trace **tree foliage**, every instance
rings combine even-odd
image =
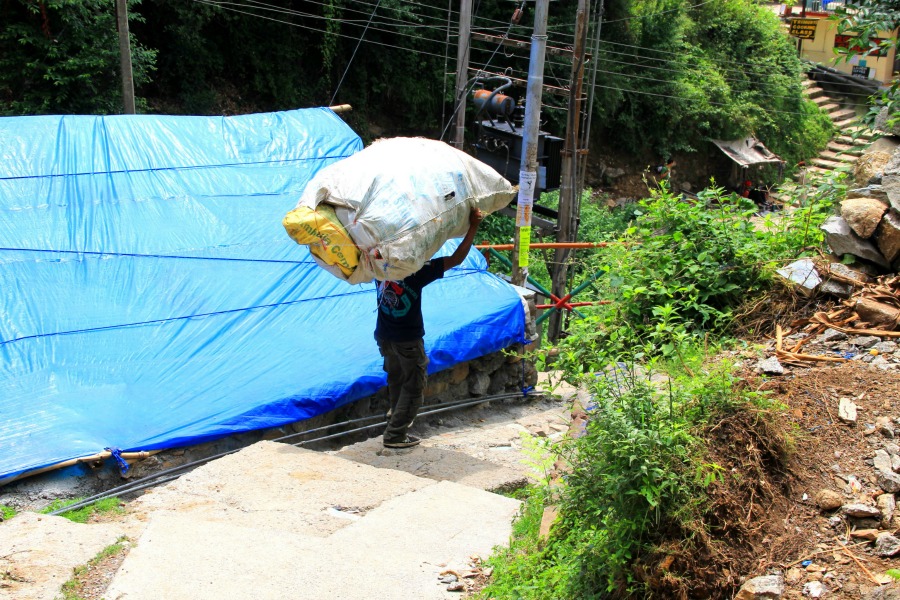
[[[116,25],[115,0],[0,0],[0,91],[0,115],[59,113],[99,113],[120,112],[122,108],[118,37]],[[135,85],[139,87],[149,82],[156,51],[147,47],[132,35],[132,60]],[[139,22],[141,18],[137,12],[138,0],[130,0],[129,5],[134,22]]]
[[[742,0],[728,0],[691,7],[677,0],[659,0],[655,2],[632,2],[630,18],[613,22],[602,44],[601,65],[614,65],[615,74],[609,77],[606,84],[616,90],[601,102],[603,134],[617,144],[636,150],[653,150],[662,155],[699,149],[709,138],[734,139],[753,134],[790,161],[810,155],[816,145],[823,145],[831,132],[826,118],[804,100],[800,84],[802,67],[789,38],[784,33],[776,16],[765,6]]]
[[[350,122],[365,133],[371,121],[390,128],[393,133],[441,136],[452,115],[458,15],[454,6],[435,0],[360,3],[347,0],[280,0],[276,3],[131,0],[130,11],[136,89],[152,113],[230,114],[348,103],[354,106]],[[594,130],[612,145],[634,153],[653,151],[661,154],[698,149],[709,138],[735,138],[754,133],[786,158],[805,155],[828,134],[827,123],[803,102],[799,82],[801,67],[790,41],[772,12],[754,1],[732,0],[694,5],[686,0],[609,0],[605,6],[598,54],[590,60],[598,66]],[[120,100],[114,0],[0,0],[3,28],[0,33],[0,93],[3,114],[36,114],[52,112],[117,113]],[[475,9],[475,31],[527,41],[533,25],[532,5],[520,4],[526,13],[516,25],[510,21],[516,5],[498,0],[482,0]],[[471,68],[527,80],[529,51],[475,39],[471,43]],[[577,0],[559,0],[550,5],[550,46],[571,46]],[[549,53],[545,68],[545,83],[566,88],[572,64],[565,54]],[[544,94],[543,126],[558,135],[563,131],[565,98]],[[509,90],[516,99],[524,96],[524,85]]]

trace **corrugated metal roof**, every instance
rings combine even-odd
[[[777,164],[785,162],[780,157],[773,153],[768,149],[758,140],[752,137],[748,137],[743,139],[728,141],[718,140],[710,140],[730,158],[739,165],[744,166],[748,166],[760,164]]]

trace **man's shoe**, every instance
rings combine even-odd
[[[408,435],[402,440],[392,442],[384,441],[383,446],[387,448],[406,448],[415,446],[419,444],[421,440],[413,435]]]

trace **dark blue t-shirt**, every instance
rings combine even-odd
[[[425,333],[421,306],[421,297],[423,288],[430,283],[444,276],[444,258],[438,258],[428,262],[417,272],[400,281],[378,282],[377,290],[378,312],[375,334],[376,338],[387,341],[398,342],[412,341],[423,338]]]

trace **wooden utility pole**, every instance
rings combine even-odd
[[[596,10],[596,21],[591,55],[593,59],[590,72],[590,85],[587,97],[585,123],[581,135],[581,152],[578,157],[576,170],[578,178],[578,187],[583,190],[585,177],[588,151],[590,145],[591,127],[596,79],[598,68],[599,46],[604,10],[604,0],[599,0]],[[580,214],[580,197],[576,198],[575,215]],[[576,219],[576,235],[578,221]]]
[[[530,245],[532,210],[537,179],[538,162],[537,157],[543,82],[543,78],[549,7],[549,0],[536,0],[535,20],[532,38],[526,100],[523,139],[524,143],[522,152],[519,179],[519,191],[517,200],[516,233],[514,241],[512,279],[513,284],[523,286],[528,276],[528,249]]]
[[[462,150],[464,145],[465,131],[465,113],[467,98],[467,79],[470,49],[470,34],[472,14],[472,0],[461,0],[460,11],[458,46],[455,103],[454,132],[452,143],[456,148]]]
[[[588,27],[587,23],[590,12],[589,0],[578,0],[568,105],[566,136],[562,160],[562,174],[559,195],[557,242],[570,242],[574,241],[578,208],[581,190],[577,169],[579,162],[579,145],[582,110],[584,70]],[[551,292],[560,299],[565,295],[569,260],[572,250],[561,248],[554,251],[553,266],[551,276]],[[548,328],[548,337],[550,341],[556,341],[560,334],[563,316],[561,311],[556,311],[550,316]]]
[[[120,54],[120,64],[123,96],[124,114],[135,114],[135,100],[130,45],[130,39],[126,0],[116,0],[116,12]]]

